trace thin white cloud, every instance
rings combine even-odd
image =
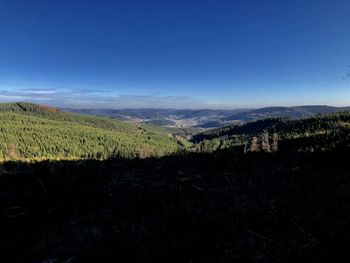
[[[105,91],[99,91],[95,90],[89,91],[77,89],[36,89],[32,89],[4,90],[0,90],[0,101],[5,102],[24,101],[28,101],[36,103],[46,103],[53,106],[71,108],[152,108],[212,108],[218,106],[218,105],[208,103],[199,99],[187,96],[171,96],[162,94],[140,95],[117,95],[113,93]]]
[[[28,99],[27,97],[23,96],[10,95],[0,94],[0,101],[6,102],[16,100],[24,100]]]
[[[30,93],[40,95],[51,94],[56,94],[56,91],[54,90],[31,90],[26,92],[32,92]]]

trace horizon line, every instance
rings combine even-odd
[[[220,108],[210,108],[206,107],[190,108],[182,107],[184,108],[174,107],[123,107],[119,108],[107,107],[64,107],[58,106],[42,103],[38,103],[31,101],[14,101],[4,102],[0,101],[0,104],[10,104],[27,103],[35,105],[44,106],[65,110],[94,110],[123,110],[127,109],[140,110],[150,109],[167,110],[218,110],[226,111],[233,110],[252,110],[268,108],[285,108],[308,107],[322,107],[345,108],[349,108],[349,105],[345,106],[337,106],[329,104],[305,104],[289,106],[277,105],[264,106],[250,107],[231,108],[228,106]]]

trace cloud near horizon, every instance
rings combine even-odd
[[[88,91],[76,89],[34,88],[28,89],[6,90],[0,90],[0,102],[13,102],[22,101],[43,104],[63,108],[113,108],[117,109],[124,108],[186,108],[190,109],[201,108],[215,108],[220,107],[220,105],[209,103],[203,100],[202,100],[188,96],[173,96],[158,94],[135,95],[131,94],[117,95],[111,92],[105,91],[98,91],[92,90]]]

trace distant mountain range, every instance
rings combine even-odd
[[[315,116],[321,114],[326,114],[344,111],[350,111],[350,107],[335,107],[323,105],[314,105],[310,106],[278,107],[268,107],[256,109],[217,110],[206,109],[190,110],[168,109],[147,108],[143,109],[63,109],[61,110],[84,114],[110,117],[115,119],[132,121],[133,122],[148,123],[161,126],[178,127],[183,127],[212,128],[221,127],[236,122],[243,123],[267,118],[282,117],[293,119],[297,119]]]

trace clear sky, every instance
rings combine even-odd
[[[349,71],[350,59],[350,0],[247,0],[231,1],[209,0],[159,0],[130,0],[124,1],[78,0],[0,0],[0,101],[13,101],[24,100],[65,107],[166,107],[189,108],[233,108],[278,105],[324,104],[335,105],[350,105],[350,82],[342,78]]]

